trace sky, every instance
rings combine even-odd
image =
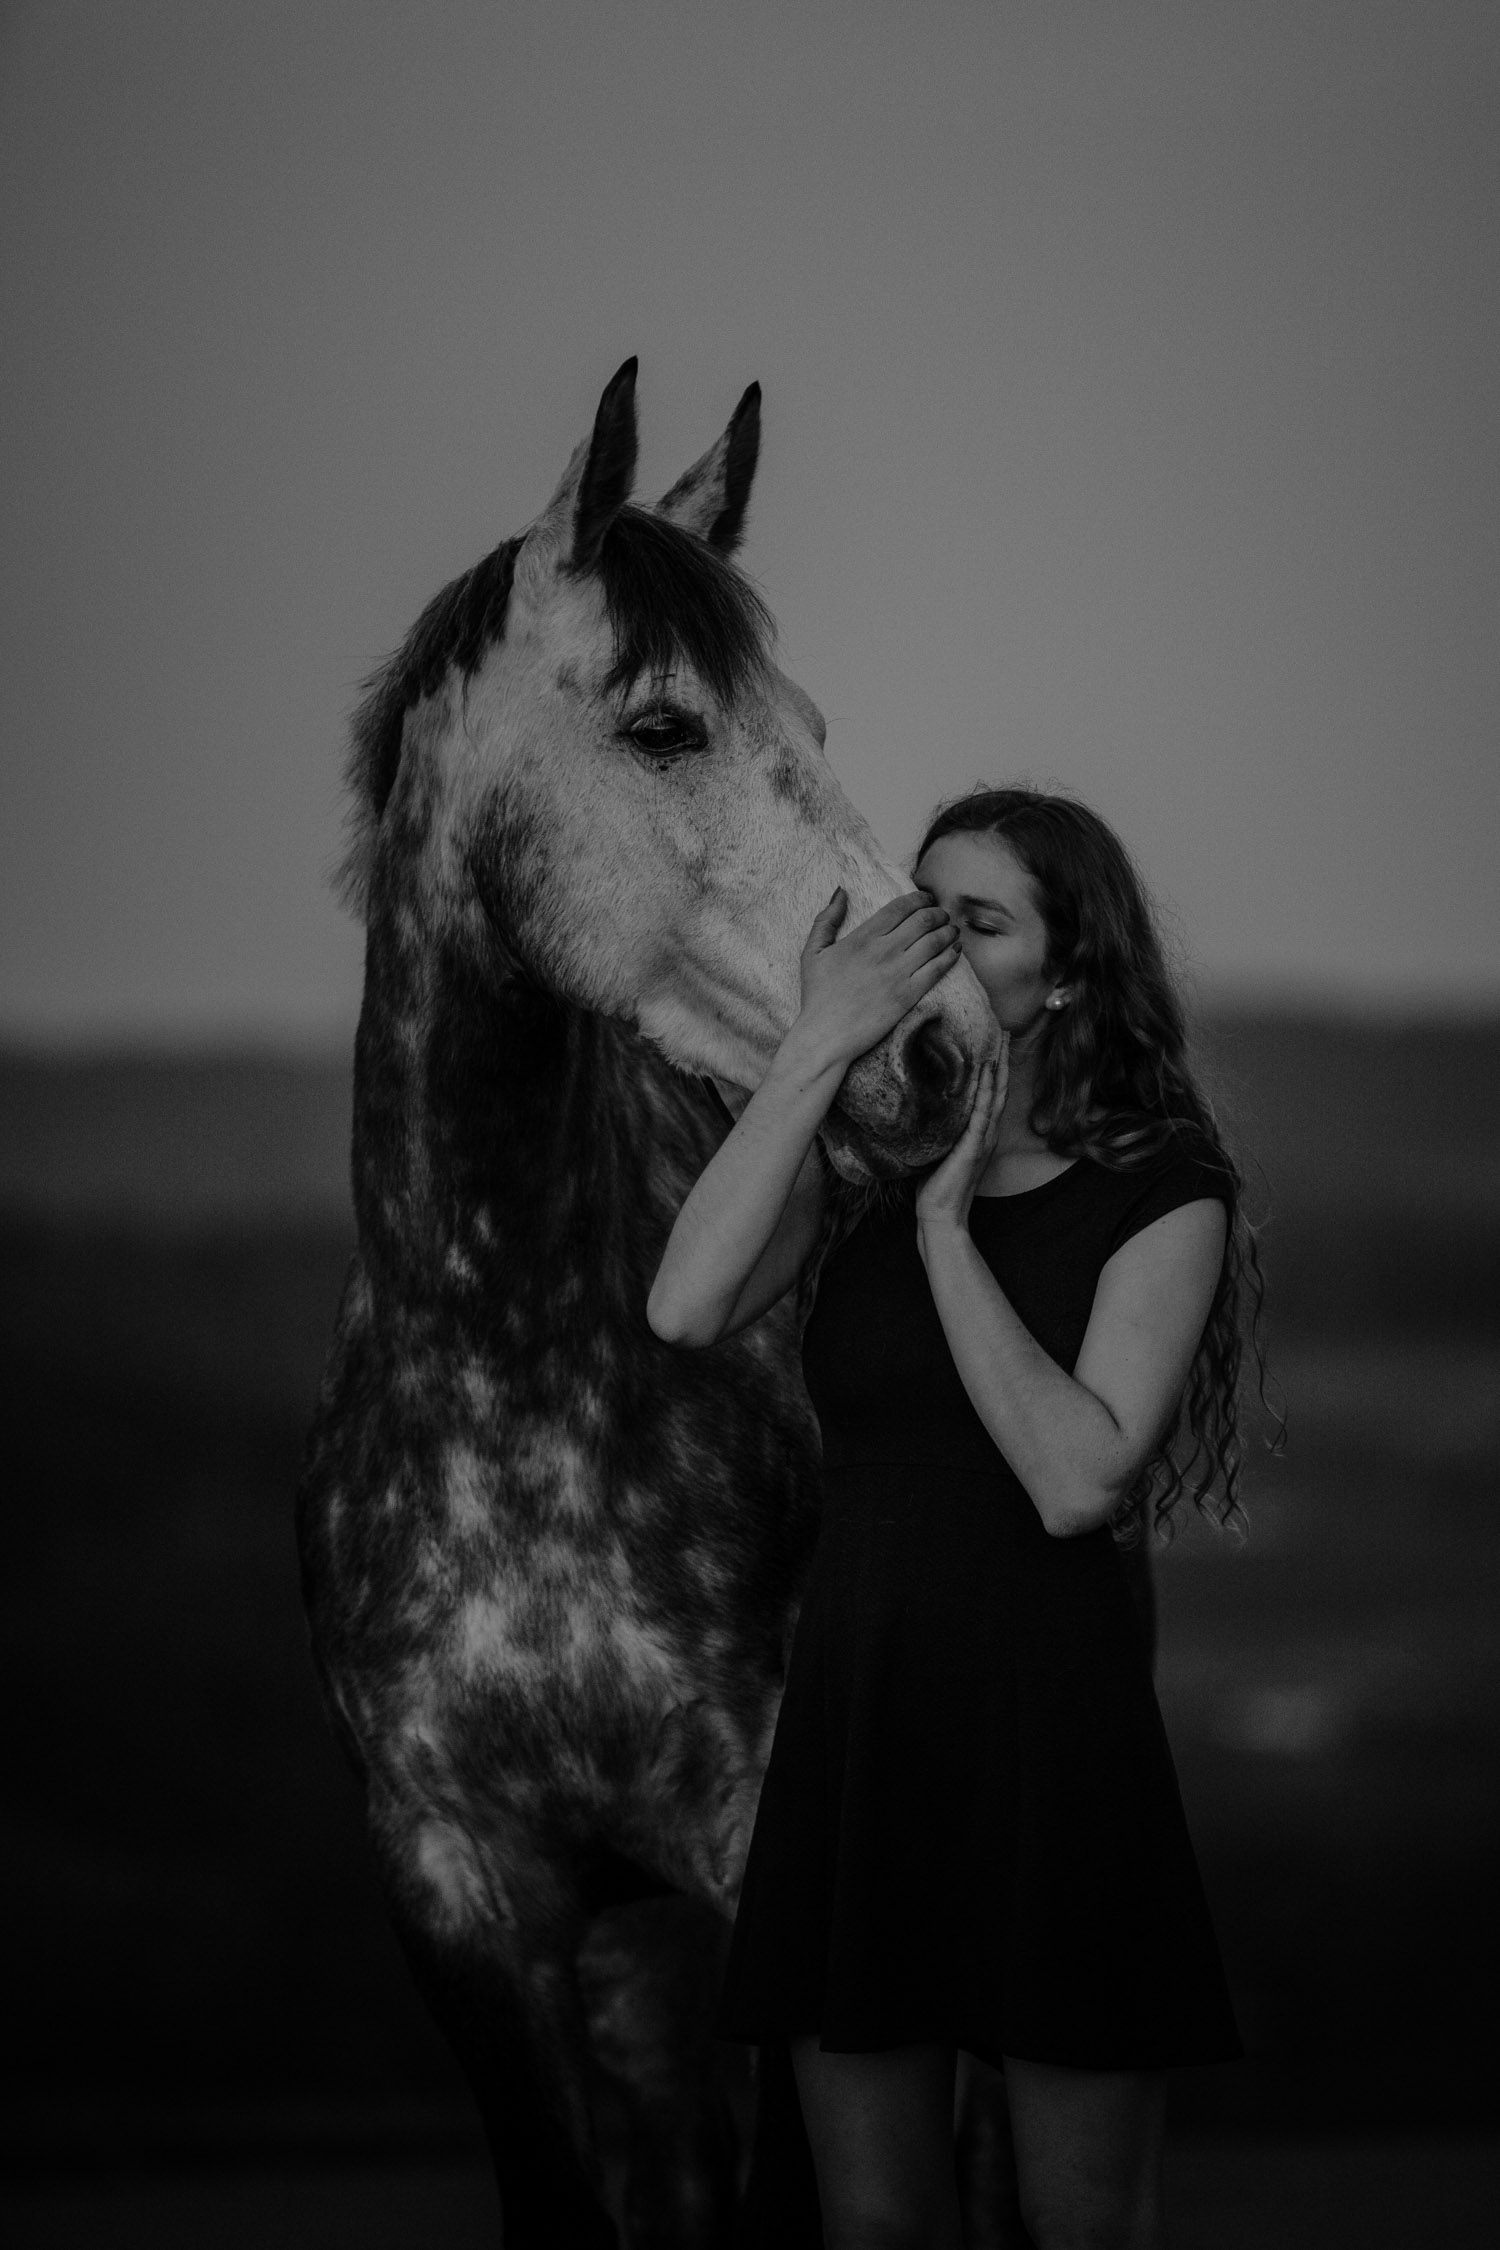
[[[442,583],[540,511],[616,365],[639,354],[643,497],[658,494],[715,436],[749,379],[764,385],[764,443],[744,560],[778,615],[782,661],[825,708],[834,770],[892,852],[908,854],[933,803],[977,781],[1024,777],[1077,792],[1114,822],[1142,866],[1203,994],[1406,1013],[1500,1008],[1500,473],[1494,402],[1500,323],[1500,11],[1472,0],[923,0],[509,0],[509,4],[13,3],[0,9],[0,637],[7,717],[0,827],[0,1039],[337,1046],[358,1010],[362,943],[327,882],[340,845],[343,730],[360,684]]]

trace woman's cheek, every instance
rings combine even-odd
[[[1021,1014],[1017,1004],[1019,997],[1014,979],[993,979],[986,987],[992,1011],[1002,1028],[1009,1030],[1015,1029]]]
[[[1040,981],[1026,974],[1017,974],[987,983],[986,989],[992,1012],[1003,1029],[1011,1033],[1025,1032],[1034,1022],[1043,1002],[1046,988]]]

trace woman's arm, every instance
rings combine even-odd
[[[848,1066],[797,1034],[794,1026],[761,1083],[680,1208],[647,1301],[647,1322],[662,1341],[687,1346],[707,1346],[759,1316],[793,1284],[815,1242],[822,1212],[821,1181],[812,1142]]]
[[[1228,1223],[1223,1205],[1201,1199],[1169,1212],[1129,1239],[1103,1267],[1076,1370],[1070,1376],[1036,1342],[1010,1304],[963,1224],[940,1211],[919,1222],[919,1243],[936,1306],[959,1374],[979,1416],[1029,1494],[1048,1532],[1060,1538],[1092,1530],[1106,1521],[1139,1475],[1173,1416],[1201,1339],[1222,1265]]]
[[[792,1285],[816,1241],[822,1206],[821,1183],[811,1145],[851,1062],[877,1042],[958,959],[957,932],[944,913],[915,892],[894,900],[835,943],[848,903],[841,889],[814,922],[802,958],[802,1007],[765,1076],[684,1202],[673,1227],[646,1305],[651,1329],[666,1342],[703,1347],[756,1317]]]

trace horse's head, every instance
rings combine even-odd
[[[350,865],[353,887],[371,906],[399,891],[402,916],[465,948],[478,975],[529,980],[566,1001],[633,1022],[677,1066],[749,1089],[757,1084],[799,1007],[799,954],[813,916],[842,883],[852,924],[910,886],[836,783],[823,752],[823,721],[809,697],[774,664],[769,613],[733,562],[759,446],[759,389],[747,391],[721,440],[650,510],[628,504],[637,448],[632,360],[605,389],[596,420],[540,519],[439,595],[380,679],[356,722],[354,772],[360,824]],[[998,1030],[975,978],[961,962],[848,1074],[824,1136],[836,1165],[852,1179],[903,1171],[935,1159],[957,1134],[977,1063],[995,1050]]]

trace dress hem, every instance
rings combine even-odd
[[[1107,2048],[1061,2053],[1049,2039],[1020,2038],[1010,2043],[975,2037],[948,2024],[910,2025],[892,2033],[824,2036],[817,2024],[764,2022],[756,2032],[721,2021],[715,2025],[715,2037],[734,2043],[753,2046],[817,2036],[820,2053],[861,2054],[889,2052],[916,2045],[948,2044],[1002,2070],[1007,2055],[1016,2060],[1084,2071],[1129,2072],[1227,2065],[1245,2061],[1245,2049],[1236,2034],[1232,2039],[1125,2052]]]

